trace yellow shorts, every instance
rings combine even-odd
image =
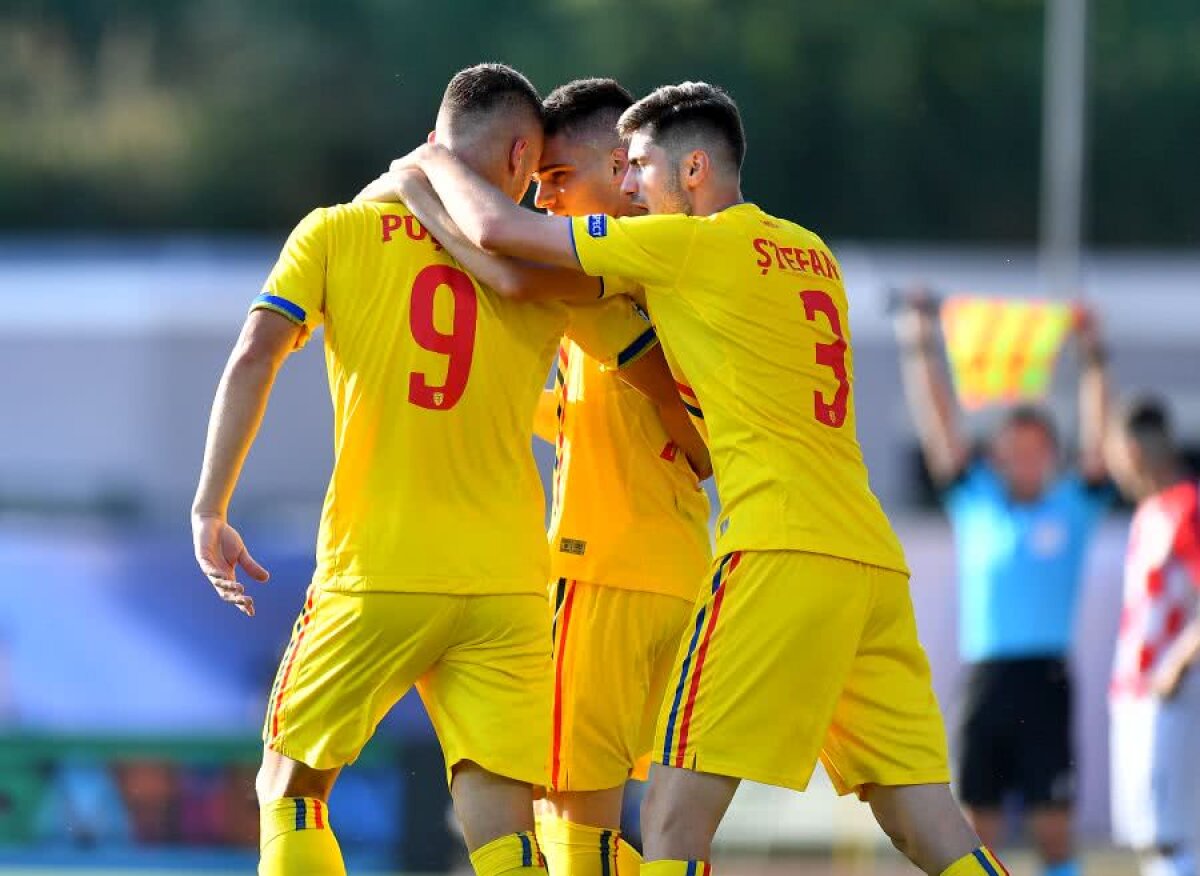
[[[549,787],[562,791],[602,790],[622,785],[630,776],[644,779],[648,769],[656,722],[680,640],[690,620],[693,605],[686,600],[661,594],[608,587],[581,581],[562,579],[550,585],[551,605],[554,611],[555,675]]]
[[[906,575],[829,556],[790,551],[732,552],[716,562],[711,584],[696,602],[692,622],[677,657],[673,681],[661,713],[654,756],[662,764],[804,790],[819,756],[839,793],[859,792],[866,784],[901,785],[948,782],[949,777],[944,726],[932,686],[928,661],[918,639]]]
[[[415,685],[425,705],[442,747],[449,779],[456,764],[469,760],[496,774],[537,785],[545,785],[552,687],[551,630],[543,598],[537,594],[465,595],[371,592],[335,592],[311,586],[271,692],[263,733],[264,741],[272,750],[319,770],[352,764],[388,710]]]

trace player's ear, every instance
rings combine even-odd
[[[614,177],[622,180],[628,167],[628,149],[624,146],[620,146],[613,149],[611,153],[611,165]]]
[[[708,154],[703,150],[694,150],[685,157],[683,170],[685,187],[695,188],[704,182],[711,171],[711,164]]]
[[[522,173],[524,166],[524,158],[529,146],[529,141],[523,137],[519,137],[514,140],[510,150],[509,163],[510,172],[517,175]]]
[[[430,130],[427,136],[427,143],[432,144],[436,142],[436,130]]]

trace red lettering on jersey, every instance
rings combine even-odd
[[[405,231],[408,237],[415,241],[419,241],[428,236],[428,232],[413,215],[406,215],[404,218]]]
[[[798,248],[793,250],[798,264],[798,270],[806,272],[810,270],[809,262],[805,250]]]
[[[840,280],[840,274],[836,264],[832,259],[828,252],[823,252],[822,255],[825,261],[825,265],[830,277]]]
[[[796,251],[791,248],[781,247],[780,251],[782,258],[787,264],[788,268],[792,270],[800,270],[794,256]]]
[[[384,214],[380,216],[382,227],[382,242],[386,243],[390,241],[393,233],[397,231],[401,227],[403,220],[401,216],[388,214]]]
[[[827,277],[829,276],[824,267],[822,262],[820,253],[814,249],[810,249],[809,254],[811,262],[811,272],[816,275]]]
[[[760,238],[753,240],[753,248],[758,252],[760,257],[755,264],[760,268],[762,275],[768,273],[771,263],[771,258],[766,249],[769,243],[767,239]]]

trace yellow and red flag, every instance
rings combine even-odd
[[[1070,303],[1045,301],[958,296],[945,299],[941,309],[942,327],[956,390],[964,408],[975,409],[989,405],[1041,399],[1047,393],[1058,354],[1075,319],[1075,307]]]

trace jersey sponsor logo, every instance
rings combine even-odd
[[[588,216],[587,223],[587,230],[589,235],[593,238],[604,238],[607,234],[607,216],[603,214],[594,214]]]
[[[587,542],[584,540],[568,538],[560,538],[559,552],[578,556],[582,556],[586,553]]]

